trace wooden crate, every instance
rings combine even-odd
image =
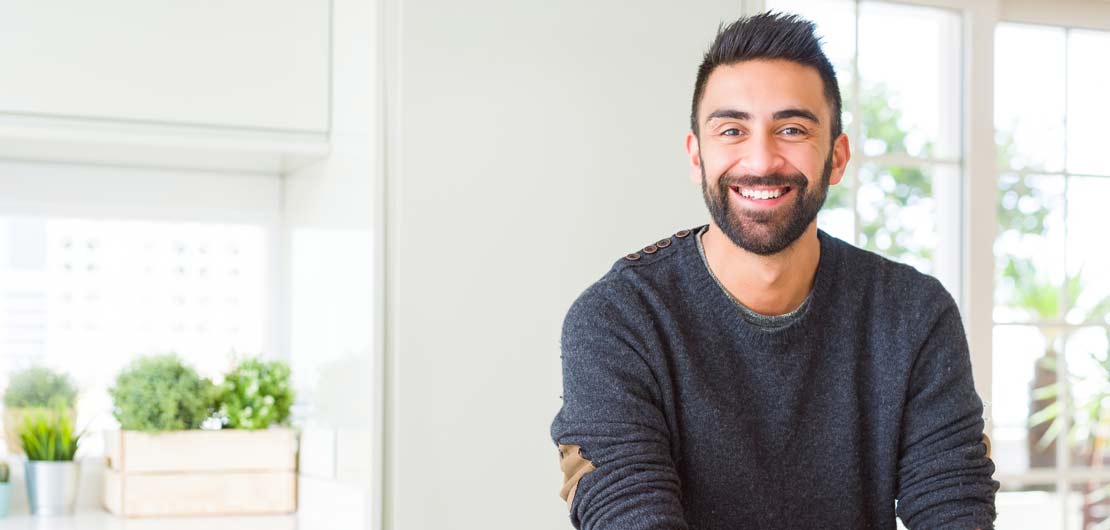
[[[113,514],[131,517],[185,515],[282,514],[296,512],[296,433],[291,429],[278,428],[258,431],[223,430],[219,431],[178,431],[152,434],[130,431],[113,431],[106,434],[106,454],[108,459],[103,504]]]

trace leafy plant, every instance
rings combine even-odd
[[[69,461],[73,460],[83,433],[75,433],[71,421],[64,410],[58,410],[53,415],[41,410],[36,410],[34,414],[30,414],[25,417],[19,432],[20,442],[29,460],[36,461]]]
[[[6,462],[0,461],[0,484],[8,483],[10,479],[10,470],[9,466]]]
[[[1069,394],[1063,397],[1069,411],[1068,419],[1071,425],[1067,438],[1070,445],[1081,448],[1096,445],[1101,449],[1110,435],[1110,373],[1110,348],[1104,356],[1088,351],[1088,359],[1095,370],[1088,373],[1080,373],[1070,369],[1066,375],[1071,389],[1082,386],[1091,390],[1082,399]],[[1040,439],[1038,447],[1047,448],[1062,430],[1063,424],[1060,403],[1056,401],[1061,392],[1062,383],[1058,381],[1033,390],[1033,398],[1049,403],[1029,416],[1030,427],[1051,422],[1048,429]],[[1047,357],[1046,367],[1060,378],[1064,377],[1059,371],[1055,356]],[[1110,343],[1110,328],[1105,333]]]
[[[213,395],[213,385],[209,380],[200,377],[194,369],[184,364],[176,354],[139,357],[119,373],[113,387],[108,390],[114,404],[113,414],[120,424],[122,429],[151,432],[175,430],[196,429],[209,416]]]
[[[77,393],[76,387],[69,376],[41,366],[35,366],[14,374],[4,395],[4,403],[6,407],[13,408],[46,407],[55,407],[61,404],[66,407],[73,409]]]
[[[291,370],[287,363],[280,361],[265,361],[258,358],[243,359],[227,376],[217,392],[218,414],[228,428],[256,430],[266,428],[271,425],[284,423],[288,420],[294,396],[291,384]]]

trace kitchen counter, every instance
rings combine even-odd
[[[121,518],[103,511],[86,511],[72,516],[38,517],[27,515],[11,515],[0,519],[0,530],[299,530],[305,530],[309,526],[299,526],[297,515],[277,516],[233,516],[144,518]]]

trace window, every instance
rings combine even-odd
[[[941,280],[956,299],[960,301],[961,231],[963,157],[961,128],[962,60],[962,22],[960,13],[944,9],[864,1],[767,0],[766,9],[797,13],[815,22],[825,50],[836,69],[844,103],[844,126],[852,148],[852,161],[841,184],[832,188],[818,222],[821,228],[842,239],[910,265]]]
[[[265,226],[247,224],[114,220],[53,217],[0,216],[0,367],[0,389],[12,371],[37,363],[68,372],[81,387],[78,424],[95,431],[115,425],[107,392],[120,368],[138,355],[175,351],[203,375],[213,376],[227,369],[231,353],[256,354],[263,352],[268,340],[269,270],[268,232]],[[101,440],[95,435],[88,440],[95,447]]]
[[[1005,23],[998,25],[995,36],[995,122],[998,168],[997,227],[995,275],[993,385],[995,457],[1003,490],[1018,492],[1026,505],[1048,509],[1064,528],[1110,527],[1110,452],[1107,448],[1110,406],[1110,250],[1106,233],[1106,202],[1110,195],[1110,158],[1106,158],[1104,124],[1110,122],[1110,109],[1105,102],[1105,87],[1110,85],[1110,72],[1104,66],[1110,51],[1110,32]]]

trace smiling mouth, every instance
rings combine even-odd
[[[776,200],[781,198],[789,193],[793,188],[788,186],[778,187],[752,187],[730,186],[731,190],[742,198],[758,202],[777,202]]]

